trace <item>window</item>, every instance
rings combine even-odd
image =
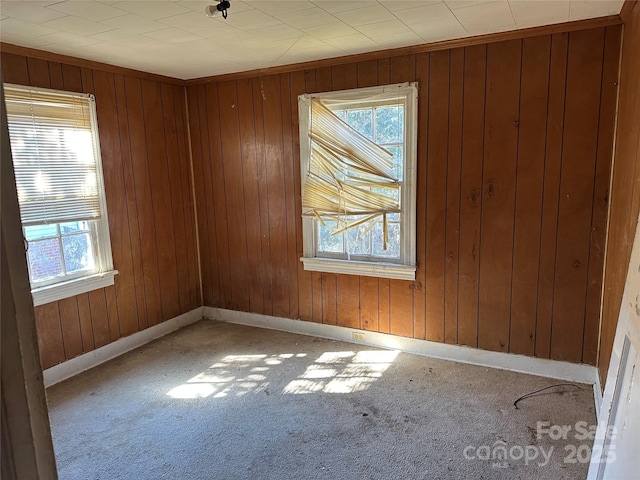
[[[98,140],[94,98],[90,95],[5,85],[5,97],[9,130],[30,280],[35,306],[113,284],[113,268]]]
[[[417,123],[417,84],[404,84],[299,96],[301,161],[304,269],[309,270],[415,280],[415,202]]]

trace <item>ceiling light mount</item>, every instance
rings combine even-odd
[[[209,5],[205,7],[205,13],[208,17],[212,18],[216,16],[221,13],[223,18],[227,19],[227,11],[230,7],[230,0],[220,0],[217,5]]]

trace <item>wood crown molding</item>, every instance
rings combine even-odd
[[[117,74],[136,77],[166,83],[174,84],[182,86],[185,85],[185,81],[180,79],[146,72],[138,70],[85,59],[16,45],[0,42],[0,55],[7,53],[33,58],[55,62]]]
[[[620,12],[620,16],[623,22],[625,23],[629,21],[631,16],[631,13],[638,3],[638,0],[625,0]]]
[[[343,64],[373,60],[397,56],[412,55],[434,51],[458,48],[537,36],[546,35],[619,25],[623,23],[619,14],[609,16],[522,29],[430,43],[344,56],[272,67],[192,79],[184,81],[187,86],[199,85],[208,83],[240,79],[250,77],[255,77],[334,66]]]
[[[523,38],[619,25],[623,23],[623,19],[628,16],[638,0],[626,0],[622,8],[621,14],[596,18],[489,34],[471,37],[376,51],[299,63],[198,78],[184,80],[71,56],[0,42],[0,54],[8,53],[57,62],[119,74],[133,76],[183,86],[199,85],[208,83],[299,71],[397,56],[412,55],[434,51],[466,47]]]

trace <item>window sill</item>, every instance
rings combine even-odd
[[[415,280],[416,267],[414,266],[386,263],[355,261],[342,260],[323,258],[301,257],[305,271],[311,271],[336,273],[395,279],[406,280]]]
[[[77,295],[109,286],[114,284],[114,276],[118,273],[117,269],[103,273],[92,275],[71,280],[33,289],[32,294],[34,306],[37,306]]]

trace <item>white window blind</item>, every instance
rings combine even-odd
[[[399,190],[401,183],[393,176],[393,154],[362,135],[337,116],[318,99],[312,99],[311,104],[311,121],[309,136],[311,143],[309,168],[303,187],[303,215],[316,217],[323,225],[326,220],[335,221],[335,235],[368,222],[372,228],[375,220],[382,216],[384,245],[386,250],[387,238],[387,214],[400,213]]]
[[[92,96],[51,91],[35,90],[5,86],[5,96],[20,209],[23,225],[32,225],[96,219],[102,216],[99,191],[96,156],[96,141],[91,126]]]

